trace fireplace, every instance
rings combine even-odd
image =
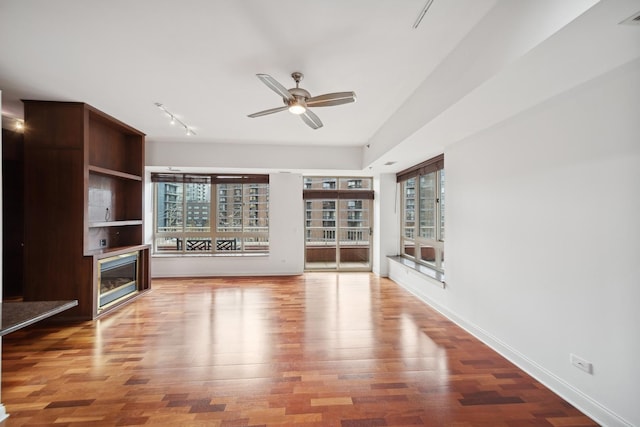
[[[129,295],[138,291],[138,285],[137,280],[138,276],[139,252],[136,251],[98,260],[98,308],[99,310],[108,306]]]

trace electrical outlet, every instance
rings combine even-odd
[[[100,247],[105,247],[107,246],[107,242],[106,239],[100,239],[99,243]]]
[[[572,365],[590,374],[594,373],[593,372],[593,367],[592,363],[589,362],[574,354],[570,354],[570,361]]]

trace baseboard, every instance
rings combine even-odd
[[[9,416],[10,415],[6,413],[6,410],[4,405],[0,403],[0,422],[2,422],[8,418]]]
[[[297,276],[302,275],[305,271],[295,272],[241,272],[243,273],[235,272],[217,272],[213,273],[209,272],[197,273],[186,273],[182,271],[170,274],[164,273],[151,274],[151,279],[193,278],[205,278],[228,277],[276,277]]]
[[[555,393],[603,426],[616,427],[634,427],[631,423],[613,412],[540,365],[526,357],[526,356],[481,328],[432,300],[428,295],[408,283],[402,281],[402,277],[395,277],[390,274],[389,278],[424,302],[444,316],[465,330],[537,380]]]

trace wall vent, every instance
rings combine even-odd
[[[640,25],[640,12],[638,12],[626,19],[621,22],[620,23],[620,24],[631,25]]]

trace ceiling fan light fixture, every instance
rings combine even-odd
[[[303,105],[299,103],[294,103],[289,106],[289,111],[294,114],[298,115],[302,114],[306,111],[306,107]]]

